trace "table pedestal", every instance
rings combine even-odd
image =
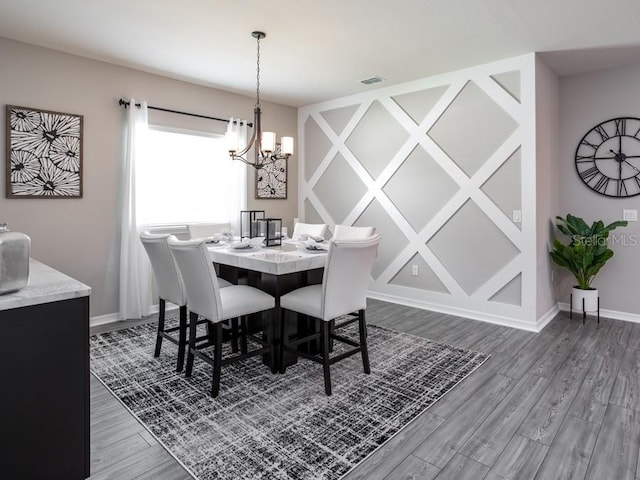
[[[275,367],[272,371],[276,374],[282,364],[286,367],[294,364],[297,360],[293,354],[285,353],[280,359],[281,347],[281,320],[280,297],[298,288],[309,285],[322,283],[323,268],[305,271],[279,275],[239,269],[233,266],[218,264],[220,276],[234,283],[241,282],[243,277],[242,273],[247,272],[246,281],[248,285],[255,287],[275,297],[276,305],[274,311],[274,317],[265,330],[261,314],[251,315],[249,321],[249,331],[254,332],[263,331],[266,338],[273,346],[276,352]],[[298,316],[293,312],[286,312],[286,317],[284,334],[288,337],[297,336],[303,336],[316,330],[316,321],[302,316]],[[300,345],[301,350],[315,351],[314,345],[306,346]],[[266,354],[263,358],[263,363],[269,364]]]

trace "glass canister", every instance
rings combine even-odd
[[[30,238],[26,235],[22,233],[9,231],[6,223],[0,223],[0,295],[16,291],[28,285],[29,271],[30,245]]]

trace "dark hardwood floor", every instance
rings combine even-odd
[[[584,326],[577,318],[569,320],[568,313],[560,313],[539,335],[438,313],[370,300],[367,312],[368,323],[392,328],[445,343],[492,354],[491,358],[472,375],[414,421],[347,476],[344,480],[367,479],[543,480],[558,479],[608,480],[613,479],[640,480],[639,456],[640,442],[640,324],[602,319],[600,325],[591,317]],[[92,479],[183,479],[191,477],[92,375],[91,384],[91,429]],[[102,326],[92,329],[92,334],[114,328]]]

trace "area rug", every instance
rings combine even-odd
[[[289,367],[284,375],[274,374],[255,357],[247,361],[223,367],[219,397],[210,398],[211,367],[196,358],[192,378],[175,372],[176,346],[164,341],[161,356],[154,359],[155,326],[143,325],[124,330],[93,336],[90,341],[91,370],[193,476],[200,480],[219,479],[248,480],[337,480],[347,473],[487,360],[487,355],[434,342],[427,339],[375,326],[368,326],[371,375],[363,374],[361,356],[356,355],[333,365],[331,370],[333,395],[328,398],[324,392],[322,366],[305,360]],[[346,327],[344,334],[356,339],[357,330]]]

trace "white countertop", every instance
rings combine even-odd
[[[210,257],[213,262],[269,274],[280,275],[316,269],[324,268],[327,256],[326,252],[309,252],[298,249],[292,245],[284,245],[277,247],[263,248],[251,251],[235,250],[226,245],[217,246],[213,245],[208,247]]]
[[[0,311],[58,301],[82,297],[90,295],[91,291],[90,287],[34,259],[30,259],[29,283],[26,287],[16,292],[0,295]]]

